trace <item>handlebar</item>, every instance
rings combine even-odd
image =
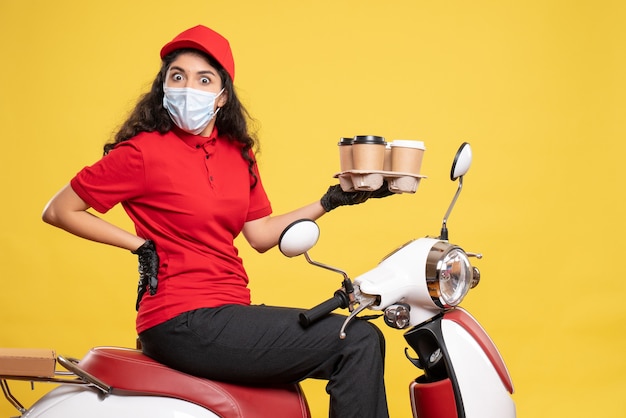
[[[347,308],[349,305],[349,297],[343,289],[340,289],[335,292],[333,297],[306,311],[299,314],[299,323],[305,329],[323,317],[329,314],[337,308]]]

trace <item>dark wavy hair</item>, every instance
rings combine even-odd
[[[180,54],[189,52],[203,56],[208,61],[210,65],[217,69],[224,89],[227,94],[227,101],[217,114],[215,124],[220,135],[242,145],[241,155],[248,163],[248,169],[254,180],[252,187],[256,186],[258,180],[253,168],[256,162],[249,154],[250,149],[255,154],[258,150],[258,142],[254,135],[249,132],[248,121],[253,120],[236,95],[232,79],[223,67],[211,56],[201,51],[193,49],[180,49],[174,51],[163,58],[161,68],[152,84],[151,90],[141,97],[127,119],[114,136],[113,140],[104,145],[104,155],[108,154],[118,143],[128,140],[142,132],[158,132],[163,134],[171,130],[174,125],[167,111],[163,105],[163,87],[168,69],[172,63]]]

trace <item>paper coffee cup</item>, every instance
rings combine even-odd
[[[352,159],[352,138],[341,138],[338,143],[339,149],[339,166],[342,173],[352,170],[354,166]],[[339,185],[344,192],[354,192],[354,186],[352,183],[352,177],[349,173],[347,174],[339,174]]]
[[[423,141],[407,140],[395,140],[391,142],[391,171],[395,172],[419,175],[420,173],[425,147]]]
[[[353,161],[352,152],[353,138],[341,138],[338,144],[339,148],[340,162],[340,167],[341,173],[353,169]]]
[[[384,166],[386,143],[384,137],[369,135],[354,136],[352,148],[352,153],[354,170],[364,171],[365,173],[352,175],[353,186],[356,190],[367,191],[377,190],[382,186],[384,179],[382,172]]]
[[[412,140],[394,140],[391,144],[391,159],[392,171],[398,173],[405,173],[410,175],[393,178],[389,183],[389,188],[392,192],[399,193],[415,193],[420,182],[420,178],[415,176],[420,174],[423,156],[425,149],[424,142]]]
[[[340,139],[338,144],[339,150],[340,163],[340,167],[339,184],[343,191],[348,192],[355,190],[353,184],[352,178],[350,174],[340,174],[353,169],[353,161],[352,152],[353,138],[348,138],[344,137]]]
[[[353,142],[352,149],[352,153],[354,168],[355,170],[378,171],[383,171],[386,143],[385,139],[383,137],[368,135],[366,136],[355,136]]]

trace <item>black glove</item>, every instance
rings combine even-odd
[[[159,259],[154,242],[151,240],[146,240],[141,246],[131,253],[138,255],[139,268],[138,266],[139,275],[138,288],[137,290],[138,294],[136,305],[136,310],[138,310],[140,302],[146,291],[150,291],[150,295],[156,294],[158,284],[158,280],[157,276],[159,267]]]
[[[389,190],[387,181],[385,180],[380,188],[374,191],[366,191],[344,192],[339,185],[331,185],[320,201],[325,211],[328,212],[340,206],[360,204],[371,198],[381,198],[395,194]]]

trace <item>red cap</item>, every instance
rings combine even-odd
[[[185,48],[190,48],[197,49],[208,54],[217,60],[229,74],[232,80],[234,80],[235,68],[234,61],[228,40],[218,33],[207,27],[199,25],[182,32],[160,50],[160,57],[163,58],[174,50]]]

